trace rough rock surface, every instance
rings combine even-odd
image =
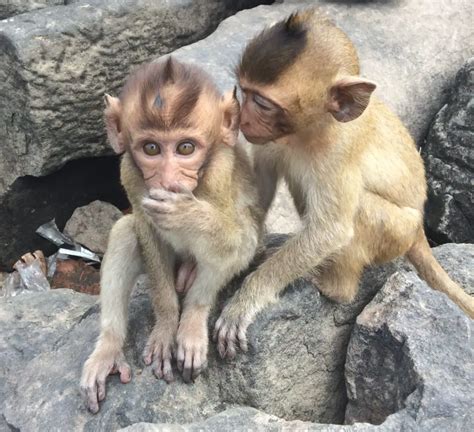
[[[358,317],[348,349],[346,365],[346,380],[349,402],[346,412],[346,423],[361,422],[382,423],[388,415],[392,414],[405,419],[407,426],[413,421],[420,430],[467,430],[472,426],[474,418],[474,341],[472,337],[474,322],[444,295],[432,290],[410,270],[402,270],[390,277],[384,287]],[[470,245],[446,245],[435,249],[439,258],[449,273],[472,292],[474,288],[474,247]],[[455,259],[445,261],[446,254]]]
[[[250,351],[231,363],[220,361],[211,348],[208,370],[192,385],[186,385],[179,379],[171,385],[156,380],[148,369],[143,369],[140,354],[153,322],[149,301],[143,281],[138,284],[130,308],[129,340],[125,353],[132,366],[133,378],[129,385],[120,384],[116,376],[109,380],[107,397],[98,415],[93,416],[84,409],[78,390],[78,382],[82,365],[92,349],[98,330],[99,309],[96,298],[65,290],[54,290],[45,294],[36,293],[0,301],[0,426],[23,431],[56,430],[65,424],[71,425],[70,430],[115,430],[143,421],[157,425],[137,425],[129,430],[162,430],[197,431],[244,430],[246,425],[277,430],[283,427],[300,427],[315,431],[370,430],[391,431],[408,430],[460,430],[468,424],[467,404],[473,404],[472,345],[468,330],[472,324],[444,295],[428,289],[405,264],[392,265],[366,272],[359,299],[354,305],[336,306],[319,295],[313,286],[302,280],[287,289],[279,303],[260,314],[249,330]],[[362,424],[347,426],[309,424],[291,420],[340,422],[344,420],[346,399],[344,376],[345,352],[356,315],[396,269],[401,270],[385,286],[359,317],[351,339],[346,374],[350,400],[347,420],[355,420],[354,413],[365,417],[372,403],[378,420],[397,409],[402,410],[388,417],[381,426]],[[441,262],[463,284],[472,287],[474,283],[474,245],[447,245],[436,249]],[[262,411],[247,408],[230,409],[236,405],[251,406]],[[233,429],[222,429],[222,425],[229,425]],[[291,421],[284,422],[271,415]],[[398,362],[393,363],[394,353]]]
[[[130,70],[137,64],[204,37],[215,28],[219,21],[237,10],[271,0],[177,0],[165,1],[143,0],[94,0],[68,1],[66,6],[49,7],[0,21],[0,158],[0,271],[9,270],[18,257],[32,248],[39,248],[52,253],[51,246],[35,234],[36,227],[55,217],[61,229],[74,209],[96,199],[106,200],[118,205],[126,201],[118,180],[118,171],[110,172],[115,164],[112,158],[97,158],[102,154],[110,154],[110,147],[106,145],[102,116],[104,92],[116,93]],[[99,160],[88,161],[88,167],[75,160],[58,172],[58,168],[71,159],[84,158],[89,155]]]
[[[348,349],[346,364],[346,382],[349,398],[345,420],[349,423],[357,421],[353,426],[325,425],[296,421],[286,421],[251,408],[232,408],[205,420],[182,425],[158,424],[137,424],[123,430],[130,432],[156,432],[160,431],[193,432],[197,431],[214,432],[223,430],[242,431],[252,430],[273,431],[364,431],[397,432],[402,431],[425,432],[463,432],[471,429],[474,421],[474,342],[471,338],[474,322],[465,316],[445,295],[432,290],[416,276],[414,272],[407,264],[399,262],[398,272],[392,275],[382,289],[357,318]],[[435,248],[435,255],[454,278],[473,294],[474,288],[474,247],[470,245],[450,245]],[[360,422],[383,423],[375,425]]]
[[[96,200],[85,206],[76,209],[64,228],[64,232],[77,242],[95,252],[103,254],[106,249],[110,231],[115,222],[123,216],[122,212],[113,205],[109,203]]]
[[[0,3],[0,20],[19,14],[35,10],[44,8],[49,6],[64,5],[67,0],[2,0]]]
[[[249,331],[250,351],[231,364],[218,359],[213,344],[209,359],[209,369],[192,385],[185,385],[180,378],[170,386],[155,379],[149,369],[143,369],[140,355],[153,322],[148,296],[141,283],[137,289],[130,307],[129,341],[125,354],[131,363],[134,377],[130,384],[122,386],[114,376],[109,382],[107,398],[98,415],[92,416],[84,409],[78,390],[78,382],[82,365],[91,351],[98,332],[99,308],[95,298],[66,290],[53,290],[45,296],[33,294],[0,301],[0,402],[0,419],[23,431],[51,430],[67,423],[77,429],[92,430],[124,427],[137,422],[188,423],[204,419],[236,404],[251,405],[283,418],[339,422],[343,421],[346,399],[344,385],[344,354],[355,318],[386,278],[387,268],[368,272],[358,301],[351,305],[335,305],[319,295],[313,285],[301,280],[287,290],[280,303],[263,312]]]
[[[170,1],[138,0],[88,0],[61,6],[51,7],[16,16],[0,22],[0,139],[2,143],[0,150],[0,172],[4,173],[0,179],[0,196],[17,177],[27,175],[44,175],[61,166],[69,160],[111,153],[105,141],[102,117],[103,103],[102,99],[105,92],[116,93],[128,72],[139,63],[200,39],[210,33],[222,19],[240,8],[253,6],[263,1],[174,0]]]
[[[446,90],[450,87],[457,71],[466,60],[474,54],[474,46],[471,42],[474,37],[473,25],[474,11],[470,0],[432,2],[428,0],[404,2],[374,2],[304,1],[298,0],[260,7],[239,13],[222,22],[217,30],[204,40],[177,50],[173,54],[184,60],[193,61],[207,69],[218,83],[223,91],[231,89],[234,84],[233,67],[237,62],[240,53],[247,41],[264,27],[286,16],[296,8],[318,6],[347,32],[358,48],[364,76],[379,83],[375,94],[388,103],[402,119],[418,142],[424,138],[430,122],[444,102]],[[299,222],[288,194],[284,189],[268,218],[269,231],[289,232],[298,228]]]
[[[426,217],[427,225],[431,237],[440,242],[474,242],[474,58],[471,58],[458,73],[455,83],[447,102],[436,116],[423,148],[423,155],[426,165],[429,188],[429,197],[426,209]]]

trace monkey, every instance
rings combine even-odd
[[[264,215],[260,207],[257,187],[249,157],[238,141],[240,106],[234,89],[222,97],[209,75],[196,66],[180,62],[171,56],[164,60],[143,65],[129,76],[118,98],[106,95],[105,120],[108,140],[115,152],[121,155],[121,180],[133,209],[132,214],[124,216],[113,226],[101,270],[101,331],[94,350],[84,365],[81,386],[89,411],[96,413],[106,393],[105,383],[108,374],[119,373],[122,383],[131,381],[131,370],[123,351],[127,325],[127,308],[132,287],[138,275],[145,271],[150,280],[150,295],[156,321],[143,352],[144,363],[151,366],[156,377],[169,383],[174,380],[172,361],[173,356],[185,382],[192,382],[205,369],[208,347],[208,316],[220,289],[250,263],[260,242]],[[181,304],[176,291],[186,292]]]
[[[240,129],[247,140],[253,144],[255,169],[263,208],[267,211],[273,199],[279,179],[285,179],[304,227],[245,279],[216,322],[213,335],[221,357],[234,358],[237,348],[247,351],[246,331],[257,312],[277,299],[278,295],[286,286],[299,277],[309,278],[327,298],[339,303],[352,302],[357,292],[361,273],[366,266],[387,262],[404,255],[412,263],[422,278],[433,288],[447,294],[469,317],[474,318],[474,299],[449,277],[433,256],[423,228],[423,215],[427,189],[423,162],[409,133],[395,114],[373,94],[375,83],[360,76],[359,60],[356,48],[345,33],[317,11],[312,9],[298,12],[264,30],[247,44],[235,71],[242,94]]]

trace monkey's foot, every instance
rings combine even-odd
[[[105,399],[106,393],[106,379],[109,374],[119,373],[121,382],[126,383],[130,382],[131,378],[131,369],[125,358],[123,352],[121,351],[115,353],[109,350],[96,349],[85,363],[81,379],[81,389],[86,401],[87,408],[94,414],[99,411],[99,402]]]
[[[194,381],[207,366],[208,337],[206,324],[194,326],[188,324],[182,325],[178,331],[177,342],[178,342],[177,357],[177,363],[179,371],[182,372],[183,380],[188,383]]]
[[[174,347],[174,333],[156,326],[155,326],[144,349],[143,356],[144,363],[148,366],[152,364],[152,370],[155,376],[159,379],[163,379],[168,383],[174,381],[174,377],[171,364]]]
[[[233,306],[232,301],[225,308],[216,322],[213,335],[213,339],[217,344],[217,348],[221,358],[233,359],[236,355],[236,350],[238,346],[242,351],[247,352],[248,346],[246,334],[248,326],[251,324],[253,315],[246,313],[233,313]]]

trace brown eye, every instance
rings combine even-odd
[[[146,143],[143,147],[144,153],[150,156],[154,156],[160,154],[161,151],[159,145],[155,143],[153,143],[149,142],[151,143]]]
[[[177,147],[177,153],[181,155],[189,155],[193,153],[195,149],[195,147],[194,143],[188,141],[180,143]]]

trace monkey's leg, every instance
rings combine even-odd
[[[109,374],[118,372],[123,383],[129,382],[131,378],[131,370],[123,354],[123,346],[126,336],[128,303],[131,290],[138,276],[142,271],[142,264],[136,235],[134,229],[134,216],[130,215],[122,218],[115,224],[111,232],[107,249],[101,269],[101,290],[100,294],[101,310],[101,332],[94,351],[84,365],[81,381],[81,387],[85,395],[88,409],[95,414],[99,409],[99,402],[105,398],[106,392],[105,381]]]
[[[152,369],[155,376],[160,379],[164,379],[168,383],[174,380],[171,364],[174,348],[179,316],[179,306],[177,294],[175,290],[175,281],[174,272],[175,256],[171,248],[158,239],[152,226],[143,225],[139,230],[140,240],[148,274],[150,279],[151,293],[153,308],[156,320],[154,327],[149,337],[143,353],[143,360],[146,365],[152,365]]]
[[[308,279],[312,281],[320,291],[324,295],[330,299],[338,303],[348,303],[352,301],[357,293],[360,278],[364,265],[362,261],[352,252],[350,245],[334,257],[328,260],[327,264],[324,264],[312,275]]]
[[[208,319],[210,310],[214,304],[219,289],[225,284],[226,280],[221,269],[211,268],[205,265],[198,264],[197,275],[193,285],[187,293],[185,299],[177,336],[177,359],[178,369],[182,372],[184,381],[189,382],[195,379],[207,365],[208,342]]]

